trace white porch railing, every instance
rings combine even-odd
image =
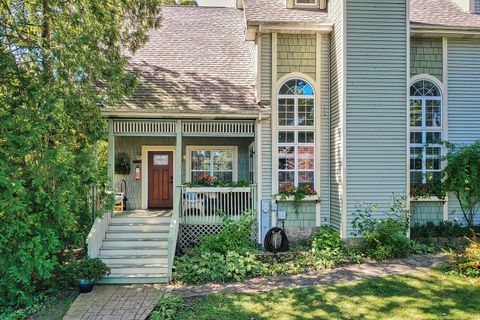
[[[181,223],[190,224],[218,224],[223,222],[222,217],[227,216],[237,221],[245,211],[250,211],[255,209],[255,184],[248,187],[192,187],[182,186],[180,218]]]
[[[99,256],[101,246],[104,239],[110,223],[111,217],[111,212],[107,212],[102,218],[96,218],[87,238],[86,241],[88,248],[88,257],[94,258]]]

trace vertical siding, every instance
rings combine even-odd
[[[271,93],[272,83],[272,39],[271,34],[261,34],[261,45],[260,56],[261,69],[260,73],[261,79],[261,100],[268,103],[271,101],[272,91]]]
[[[320,85],[321,103],[320,107],[321,117],[320,148],[321,164],[321,186],[320,195],[322,200],[321,205],[321,225],[330,225],[330,149],[329,145],[330,141],[330,92],[329,88],[330,66],[330,38],[328,34],[323,34],[321,37],[321,66]]]
[[[316,36],[313,34],[278,34],[277,43],[277,78],[279,79],[286,74],[294,72],[298,72],[306,74],[316,80]]]
[[[448,39],[448,140],[453,143],[458,144],[468,144],[480,139],[480,40],[458,40]],[[464,222],[464,218],[457,200],[453,195],[449,195],[449,199],[448,203],[449,219]],[[477,213],[477,223],[480,223],[480,213]]]
[[[259,152],[262,152],[262,175],[261,180],[262,194],[263,199],[272,200],[272,172],[274,169],[272,165],[272,133],[271,118],[263,121],[262,124],[261,140],[262,142],[262,150]]]
[[[418,38],[411,38],[410,61],[410,75],[413,76],[420,74],[428,74],[434,76],[441,81],[443,81],[443,46],[441,38],[432,39]]]
[[[347,236],[351,237],[357,235],[351,225],[358,202],[363,201],[379,203],[379,213],[390,208],[392,193],[405,195],[407,187],[406,173],[406,157],[407,153],[406,138],[406,106],[407,51],[406,0],[347,0],[347,87],[346,108],[347,218]]]
[[[342,181],[343,177],[342,170],[343,149],[342,132],[343,132],[342,113],[344,77],[344,63],[343,59],[344,51],[344,31],[343,0],[331,0],[329,3],[329,10],[330,18],[334,25],[333,32],[331,33],[330,50],[330,152],[330,223],[333,228],[338,231],[341,229],[342,203],[343,199],[342,190]]]

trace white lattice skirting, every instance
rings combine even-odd
[[[210,234],[215,234],[219,233],[222,229],[224,225],[218,224],[181,224],[180,227],[177,244],[180,249],[184,249],[185,248],[194,246],[198,244],[200,237]]]

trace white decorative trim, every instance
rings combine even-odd
[[[186,182],[191,182],[191,152],[201,150],[222,150],[233,151],[232,178],[234,182],[238,181],[238,146],[212,146],[190,145],[185,146],[186,158],[186,169],[185,176]]]
[[[444,88],[443,91],[443,104],[442,115],[443,139],[448,142],[448,38],[443,36],[442,41],[442,59],[443,67],[442,69],[443,73],[442,75]],[[449,206],[448,199],[448,194],[446,196],[443,208],[443,217],[444,221],[448,221],[449,216],[449,212],[448,210]],[[444,170],[447,161],[443,161],[442,165]],[[445,154],[449,150],[444,150]]]
[[[142,146],[141,152],[142,164],[141,180],[142,180],[142,209],[148,209],[148,152],[153,151],[169,151],[173,152],[173,181],[175,181],[176,173],[177,175],[177,170],[181,170],[181,168],[177,168],[174,160],[176,153],[176,146]],[[178,192],[175,185],[173,188],[173,199],[175,199],[175,193]]]
[[[317,32],[316,37],[316,79],[317,93],[315,96],[315,103],[316,109],[314,114],[315,116],[316,129],[315,140],[315,171],[314,189],[316,190],[318,194],[321,194],[322,183],[321,176],[322,161],[321,154],[322,128],[322,57],[322,34]],[[318,201],[315,208],[315,213],[316,219],[315,226],[321,226],[321,206]]]
[[[409,85],[408,89],[410,89],[410,86],[414,84],[416,82],[422,80],[427,80],[432,82],[436,84],[441,91],[442,97],[444,97],[445,89],[445,87],[441,80],[434,76],[429,74],[419,74],[410,78]],[[408,91],[408,97],[410,97],[410,95],[409,90]]]
[[[342,124],[341,144],[342,148],[341,161],[341,173],[340,173],[342,185],[341,186],[341,195],[342,199],[341,210],[341,226],[340,230],[342,238],[347,238],[347,166],[347,156],[346,133],[346,121],[347,89],[347,38],[347,20],[345,15],[347,6],[346,0],[342,0],[342,46],[343,50],[342,65],[342,73],[340,83],[342,83],[342,96],[340,102],[340,106],[341,110],[340,115],[340,120]]]
[[[262,100],[261,79],[261,70],[262,54],[261,45],[262,39],[260,35],[258,38],[257,36],[256,47],[256,80],[255,78],[256,86],[256,91],[255,89],[256,95],[256,101],[257,103],[261,101]]]
[[[272,88],[271,93],[272,97],[271,102],[272,109],[271,124],[271,136],[272,164],[271,168],[272,174],[272,183],[271,187],[272,193],[276,193],[276,190],[278,190],[278,178],[276,172],[275,166],[278,162],[278,156],[275,148],[278,140],[277,124],[278,122],[278,114],[276,111],[278,107],[278,100],[277,96],[278,92],[277,77],[277,34],[276,32],[272,34],[272,69]],[[275,214],[272,214],[272,226],[276,226],[276,218]]]
[[[410,210],[410,147],[410,95],[411,59],[411,54],[410,56],[411,48],[410,23],[410,7],[409,2],[407,2],[406,9],[406,24],[407,28],[406,35],[406,41],[407,45],[406,52],[406,109],[406,119],[405,123],[406,127],[406,189],[405,200],[406,198],[406,208],[409,212]],[[408,229],[408,234],[410,231]]]

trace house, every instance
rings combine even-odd
[[[236,8],[164,7],[162,26],[150,32],[150,41],[131,58],[130,68],[140,75],[139,87],[131,97],[119,105],[104,108],[103,113],[108,120],[110,177],[120,202],[126,196],[125,210],[96,220],[88,239],[90,257],[99,256],[112,267],[112,275],[103,281],[117,283],[169,281],[176,247],[184,247],[198,240],[198,236],[219,230],[223,214],[236,219],[245,211],[253,211],[258,221],[257,238],[259,244],[270,226],[282,225],[291,240],[309,236],[321,225],[331,225],[346,241],[359,236],[351,224],[359,202],[378,203],[380,213],[389,208],[394,195],[410,195],[411,190],[435,182],[442,168],[441,157],[445,152],[439,140],[448,140],[455,143],[470,143],[480,138],[480,0],[237,0]],[[462,219],[458,204],[451,196],[445,201],[430,197],[407,200],[412,212],[412,223]],[[277,194],[283,186],[312,187],[317,191],[298,203]],[[214,176],[220,186],[207,186]]]

